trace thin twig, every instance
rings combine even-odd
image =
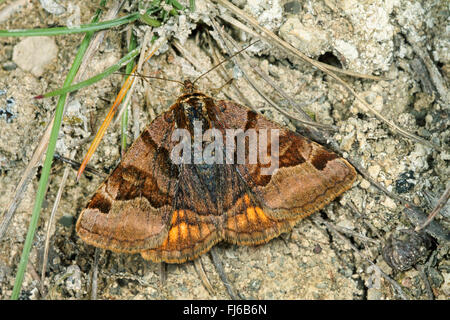
[[[445,81],[437,68],[434,64],[428,53],[422,49],[420,44],[415,41],[411,35],[406,36],[408,42],[410,43],[412,48],[422,61],[428,70],[429,76],[433,84],[436,89],[436,91],[447,106],[448,107],[449,102],[450,98],[450,94],[447,88],[446,89]]]
[[[94,261],[92,274],[91,291],[91,300],[97,300],[98,283],[98,279],[99,261],[100,250],[99,248],[95,248],[94,257]]]
[[[216,49],[216,46],[213,46],[211,39],[210,33],[207,33],[207,39],[209,47],[211,50],[212,55],[214,64],[218,64],[220,61],[224,59],[224,57],[223,56],[219,56],[219,54]],[[251,104],[249,100],[247,98],[242,92],[236,84],[235,82],[231,82],[231,86],[234,90],[238,97],[238,101],[242,102],[245,105],[250,106]],[[232,77],[228,75],[228,73],[223,64],[222,64],[218,70],[220,75],[224,81],[226,81]],[[228,99],[230,97],[225,93]]]
[[[48,252],[50,240],[50,235],[52,228],[57,209],[59,205],[62,195],[66,181],[70,172],[70,166],[66,165],[60,185],[55,200],[50,217],[47,223],[47,230],[45,238],[44,254],[42,259],[41,280],[41,292],[44,293],[45,275],[47,266],[48,256]],[[74,157],[76,150],[73,150],[69,157]]]
[[[434,207],[437,205],[439,199],[431,192],[424,189],[421,195],[427,202],[429,206]],[[441,215],[446,218],[450,218],[450,203],[446,202],[448,203],[441,209]]]
[[[178,40],[174,39],[172,42],[172,44],[183,56],[189,63],[197,69],[200,75],[202,75],[208,71],[204,69],[200,66],[202,65],[198,60],[194,58],[190,52],[184,48]],[[205,75],[206,79],[208,79],[211,84],[212,80],[209,76],[210,75]]]
[[[92,60],[92,56],[96,53],[105,36],[109,29],[105,29],[96,33],[90,43],[88,48],[85,53],[83,62],[80,66],[76,77],[73,83],[77,83],[82,79],[87,67]],[[110,9],[106,12],[105,17],[101,20],[105,21],[110,20],[116,17],[119,11],[125,0],[123,0],[119,3],[117,0]]]
[[[34,267],[33,263],[29,263],[31,264],[28,264],[27,268],[31,275],[33,279],[34,280],[38,282],[39,283],[41,279],[40,278],[37,272],[35,267]],[[41,293],[42,296],[42,291],[40,291]]]
[[[150,40],[153,33],[150,28],[146,30],[141,48],[141,50],[138,62],[138,66],[135,73],[139,73],[140,71],[145,58],[147,57],[149,53],[153,51],[157,46],[155,45],[146,52],[147,47],[148,43]],[[121,118],[122,114],[125,109],[129,104],[131,97],[133,94],[136,82],[137,82],[135,78],[134,80],[130,87],[124,100],[118,110],[114,124],[116,124]],[[159,41],[158,44],[162,44],[164,42]]]
[[[255,37],[259,37],[259,34],[258,34],[250,28],[238,20],[227,14],[222,14],[224,15],[220,15],[219,17],[226,22],[227,22],[246,33]]]
[[[224,284],[229,295],[233,300],[240,300],[240,299],[235,293],[233,287],[230,283],[228,278],[223,268],[223,264],[216,251],[216,247],[214,247],[208,252],[210,252],[213,262],[214,265],[223,283]]]
[[[443,227],[441,224],[434,220],[430,220],[432,221],[422,230],[438,240],[446,242],[450,242],[450,233],[447,228]],[[405,206],[403,211],[411,223],[417,227],[424,223],[427,219],[427,215],[418,208],[416,207]]]
[[[208,293],[212,296],[216,295],[215,294],[214,290],[210,283],[208,278],[205,272],[201,261],[201,256],[193,261],[194,266],[197,273],[197,274],[202,282],[203,286],[207,289]]]
[[[356,238],[358,238],[365,242],[369,242],[375,244],[380,244],[380,241],[372,239],[363,235],[348,228],[336,225],[335,227],[336,229],[337,230],[341,232],[352,236]]]
[[[426,273],[427,269],[427,268],[419,264],[416,268],[418,269],[419,273],[420,276],[425,285],[425,290],[427,294],[428,299],[430,300],[434,300],[434,295]]]
[[[3,218],[0,224],[0,242],[5,235],[9,225],[13,217],[16,210],[23,198],[25,194],[26,189],[30,181],[35,174],[38,165],[41,160],[44,153],[47,147],[49,140],[52,127],[53,127],[54,117],[51,122],[50,122],[40,140],[34,151],[33,155],[23,173],[22,177],[15,190],[14,195],[8,204],[6,209],[3,214]]]
[[[450,183],[447,187],[447,188],[441,197],[438,201],[438,202],[434,209],[432,210],[427,219],[424,223],[419,226],[418,226],[414,229],[417,231],[424,229],[427,225],[431,223],[431,222],[442,208],[446,205],[450,196]]]

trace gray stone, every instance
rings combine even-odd
[[[301,11],[302,7],[300,3],[297,1],[291,1],[284,4],[284,8],[285,12],[293,14],[295,14]]]
[[[14,62],[10,61],[8,61],[2,64],[2,69],[6,71],[11,71],[16,69],[17,67],[17,66]]]
[[[442,275],[437,270],[433,268],[429,268],[428,270],[428,274],[434,287],[438,288],[444,283],[444,279]]]
[[[380,290],[373,288],[369,288],[367,292],[367,299],[370,300],[381,300],[382,298],[382,292]]]

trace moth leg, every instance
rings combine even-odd
[[[164,286],[167,280],[167,264],[165,262],[161,262],[160,265],[160,282],[162,286]]]
[[[210,252],[214,265],[218,273],[221,280],[225,286],[228,293],[232,300],[240,300],[240,294],[236,295],[236,291],[232,284],[230,284],[229,280],[224,270],[222,262],[216,251],[217,251],[216,248],[212,248]]]
[[[202,282],[203,286],[207,289],[208,293],[212,296],[216,295],[215,294],[214,290],[205,272],[201,261],[201,256],[193,261],[194,266],[197,273],[197,274]]]

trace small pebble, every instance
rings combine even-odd
[[[313,250],[314,253],[317,254],[321,253],[322,251],[322,249],[320,245],[318,244],[316,244]]]
[[[369,181],[365,179],[362,179],[360,185],[361,188],[364,189],[368,189],[370,186],[371,185]]]
[[[302,8],[300,3],[297,1],[291,1],[284,4],[284,8],[285,12],[293,14],[295,14],[299,13]]]
[[[391,210],[395,210],[397,207],[396,203],[390,198],[388,197],[386,197],[384,202],[383,203],[384,206]]]
[[[373,288],[369,288],[367,292],[367,299],[370,300],[381,300],[382,296],[382,292],[380,290]]]
[[[59,15],[63,14],[66,10],[63,6],[54,0],[40,0],[41,5],[44,9],[46,11],[50,13],[55,15]]]
[[[324,53],[329,49],[329,42],[327,34],[319,29],[312,27],[303,25],[300,20],[298,16],[294,16],[287,19],[286,21],[281,27],[279,31],[280,37],[309,56],[314,57]]]
[[[329,285],[325,282],[320,282],[322,283],[318,283],[316,286],[316,288],[321,289],[326,289],[328,286]]]
[[[250,288],[255,291],[258,291],[261,285],[261,280],[253,280],[250,284]]]
[[[16,69],[17,67],[16,63],[15,63],[11,61],[8,61],[2,64],[2,69],[6,71],[11,71]]]
[[[65,227],[71,227],[75,222],[75,218],[71,215],[64,215],[57,221]]]
[[[397,193],[402,194],[400,193],[405,193],[409,191],[415,186],[414,172],[411,170],[408,171],[403,173],[399,175],[399,176],[395,183],[395,189]]]
[[[67,278],[65,282],[67,290],[70,291],[74,291],[75,295],[80,294],[82,284],[81,283],[81,272],[80,268],[76,265],[72,265],[67,268],[66,274],[70,274]]]
[[[381,170],[381,167],[378,165],[372,165],[374,166],[370,166],[367,171],[368,171],[369,175],[374,179],[376,179],[378,176]]]

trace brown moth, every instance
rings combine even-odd
[[[191,81],[185,81],[183,93],[169,109],[151,122],[129,149],[118,166],[99,188],[86,208],[81,213],[76,225],[77,234],[89,244],[116,252],[139,253],[146,259],[156,262],[179,263],[195,259],[208,251],[218,242],[223,241],[240,245],[255,245],[264,243],[292,229],[296,222],[319,210],[351,187],[356,177],[355,169],[344,159],[320,145],[267,119],[249,108],[231,101],[217,100],[197,91]],[[261,174],[270,164],[254,163],[175,164],[172,160],[171,153],[177,144],[171,137],[176,129],[185,129],[194,137],[194,121],[200,122],[204,129],[213,129],[223,132],[228,129],[254,130],[258,133],[269,130],[278,130],[279,134],[277,161],[280,166],[270,175]],[[270,143],[266,156],[273,156]],[[248,150],[245,155],[247,161],[249,157]]]

